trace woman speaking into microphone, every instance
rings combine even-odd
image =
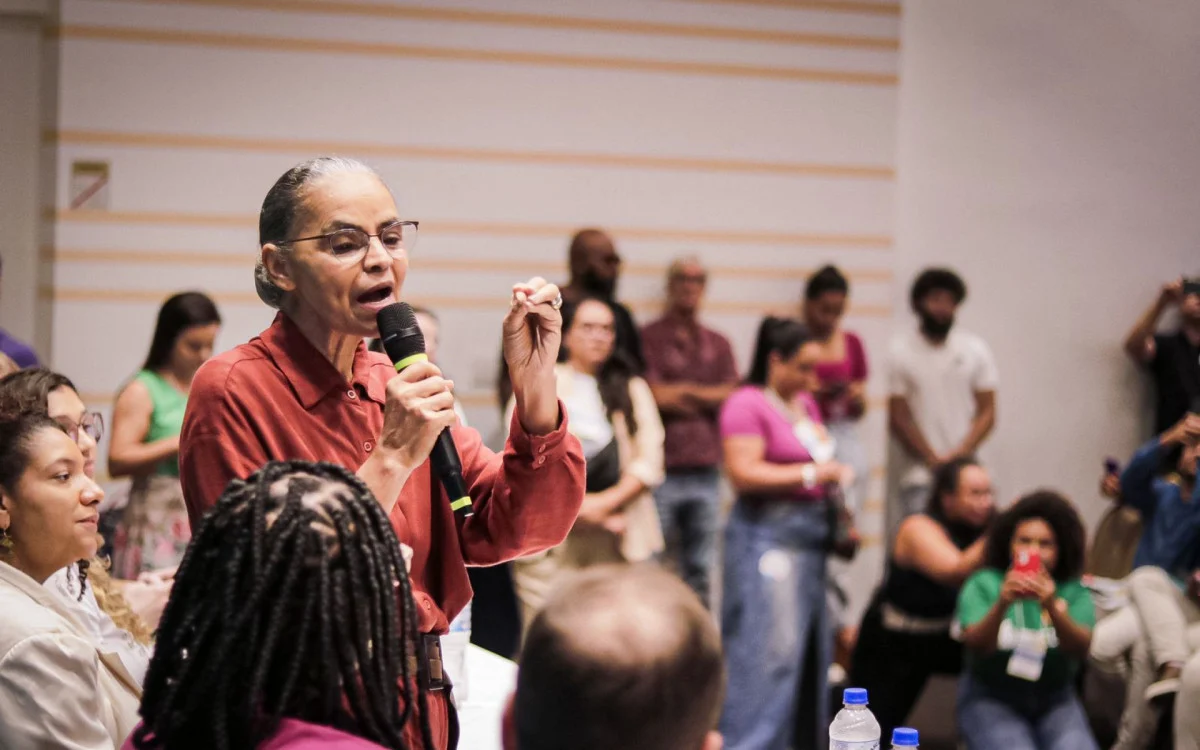
[[[442,672],[437,636],[472,597],[465,565],[491,565],[560,544],[572,526],[584,497],[585,469],[580,444],[566,430],[566,416],[557,399],[554,368],[562,336],[559,289],[539,278],[513,287],[511,307],[503,322],[503,348],[512,376],[517,406],[504,454],[491,453],[474,430],[454,427],[453,434],[475,515],[457,520],[427,460],[440,432],[456,425],[452,385],[431,362],[413,363],[398,374],[385,356],[369,352],[363,340],[377,335],[376,313],[400,298],[418,223],[401,220],[392,195],[377,173],[355,160],[324,157],[302,163],[285,173],[266,194],[259,220],[261,256],[254,275],[259,298],[279,311],[273,323],[257,337],[207,362],[194,378],[180,441],[180,475],[193,529],[232,479],[247,477],[271,460],[333,461],[354,470],[384,507],[401,542],[413,548],[410,575],[420,629],[419,689],[427,692],[433,750],[455,746],[457,725]],[[425,747],[417,722],[409,722],[409,747]]]

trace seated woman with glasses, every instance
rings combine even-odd
[[[95,556],[98,545],[98,506],[105,493],[86,473],[87,458],[61,425],[43,414],[19,411],[0,413],[0,747],[105,749],[117,748],[135,726],[141,690],[120,659],[99,645],[78,616],[78,611],[47,590],[46,583],[59,570]],[[86,579],[81,572],[79,585],[86,588]]]
[[[135,579],[143,573],[177,567],[191,535],[179,477],[179,438],[192,380],[200,366],[211,357],[221,321],[215,302],[199,292],[185,292],[170,297],[160,308],[150,350],[142,368],[118,395],[113,412],[113,431],[108,459],[109,471],[113,478],[132,476],[133,484],[113,540],[113,572],[121,578]]]
[[[72,609],[94,639],[105,651],[117,655],[131,675],[140,683],[144,677],[150,658],[151,629],[155,625],[169,594],[171,582],[148,577],[140,581],[115,581],[109,577],[106,564],[101,558],[77,562],[58,571],[46,581],[46,588]],[[103,434],[103,419],[99,413],[88,411],[72,382],[61,374],[42,368],[21,370],[0,380],[0,412],[47,416],[57,422],[78,445],[84,460],[84,474],[94,479],[98,443]]]

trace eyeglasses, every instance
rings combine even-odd
[[[62,417],[55,419],[64,429],[74,442],[78,443],[81,431],[90,436],[92,440],[98,443],[104,434],[104,422],[102,414],[98,412],[90,412],[83,415],[78,423],[66,417]]]
[[[360,263],[366,255],[372,238],[378,238],[385,251],[393,257],[398,257],[405,252],[413,250],[416,245],[419,221],[398,221],[384,227],[376,234],[370,234],[358,227],[348,227],[321,235],[282,241],[280,244],[290,244],[298,242],[318,240],[322,242],[322,248],[338,260],[348,265]]]

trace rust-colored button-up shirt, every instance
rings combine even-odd
[[[245,478],[268,461],[294,459],[331,461],[356,471],[372,453],[382,428],[386,383],[396,373],[387,358],[358,347],[350,384],[285,315],[279,314],[268,329],[249,342],[211,360],[195,375],[180,440],[180,467],[183,490],[193,529],[233,478]],[[567,432],[565,411],[560,428],[545,436],[527,435],[516,418],[503,455],[485,448],[477,431],[464,427],[452,430],[474,506],[474,517],[458,523],[427,462],[409,477],[390,516],[399,540],[413,548],[411,576],[422,632],[446,632],[449,621],[470,601],[471,591],[465,565],[492,565],[554,546],[564,540],[578,513],[584,493],[585,465],[579,442]]]

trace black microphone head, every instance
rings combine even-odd
[[[415,355],[425,353],[425,341],[411,306],[403,301],[383,307],[377,314],[377,323],[381,343],[385,351],[395,364]]]

